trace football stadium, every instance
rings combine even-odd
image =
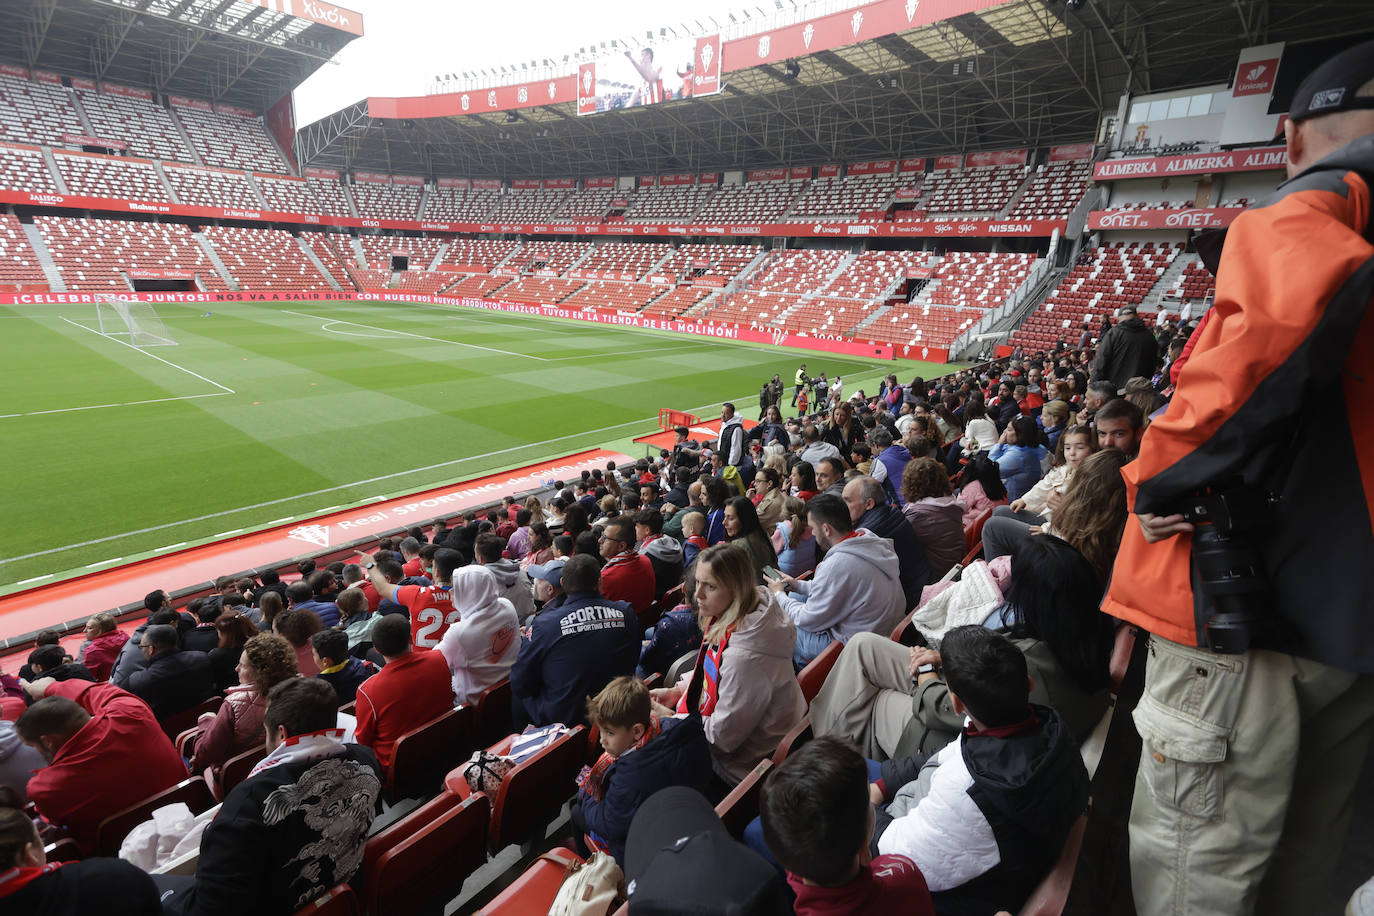
[[[562,913],[1374,914],[1374,525],[1374,381],[1374,16],[1367,1],[790,0],[508,5],[306,0],[3,0],[0,36],[0,360],[7,372],[0,474],[0,900],[19,913],[507,914]]]

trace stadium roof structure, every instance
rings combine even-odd
[[[321,0],[0,0],[0,14],[6,26],[0,30],[0,62],[201,99],[261,112],[283,97],[363,31],[361,15]]]
[[[965,4],[974,11],[860,42],[726,73],[720,94],[577,117],[575,98],[506,111],[426,117],[375,116],[421,100],[375,99],[357,103],[298,131],[296,153],[302,163],[330,168],[501,179],[678,173],[907,157],[1082,141],[1095,137],[1103,113],[1112,113],[1122,93],[1142,94],[1230,82],[1241,49],[1273,41],[1300,42],[1370,31],[1369,0],[1334,0],[1315,5],[1305,0],[1071,0],[1012,0]]]

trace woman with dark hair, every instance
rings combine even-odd
[[[966,548],[963,526],[963,507],[953,494],[944,465],[929,456],[908,462],[901,478],[902,512],[925,550],[933,580],[938,580],[963,558]]]
[[[192,756],[192,771],[197,773],[207,769],[215,770],[231,757],[263,743],[263,721],[267,706],[267,696],[275,685],[297,674],[297,653],[285,639],[271,634],[257,634],[244,642],[237,666],[238,685],[227,690],[225,700],[216,713],[203,715],[198,724]]]
[[[1042,432],[1032,417],[1022,416],[1012,421],[988,455],[989,459],[998,464],[1003,482],[1011,499],[1019,499],[1038,482],[1043,473],[1043,466],[1050,456],[1048,449],[1040,443]]]
[[[963,527],[968,528],[976,517],[985,510],[1007,503],[1008,499],[1006,488],[1002,481],[1000,467],[985,455],[973,455],[964,467],[955,485],[959,495],[959,500],[964,506]]]
[[[725,505],[730,498],[729,486],[722,477],[709,477],[703,481],[703,494],[707,508],[707,525],[706,536],[708,545],[714,545],[724,540],[726,536],[724,526]]]
[[[260,632],[272,632],[275,619],[284,609],[284,602],[281,593],[273,591],[263,591],[258,598],[258,604],[261,615],[261,620],[257,626]]]
[[[530,524],[530,548],[528,553],[520,559],[519,563],[521,570],[527,570],[530,565],[542,565],[552,559],[552,539],[547,524],[540,522]]]
[[[588,531],[590,527],[586,510],[579,502],[573,502],[565,507],[563,521],[563,533],[576,539],[581,533]]]
[[[725,506],[723,527],[728,541],[744,548],[750,557],[751,563],[757,572],[759,584],[763,583],[763,570],[767,567],[777,568],[778,558],[770,541],[760,522],[754,504],[746,497],[737,497],[728,501]]]
[[[605,561],[600,552],[600,542],[598,534],[590,528],[579,533],[574,539],[574,555],[585,554],[595,558],[599,566],[604,565]]]
[[[753,492],[752,501],[756,510],[759,522],[769,535],[783,516],[783,503],[785,496],[782,486],[782,476],[773,468],[766,466],[758,470],[751,487]]]
[[[790,479],[792,495],[806,502],[816,495],[817,489],[814,467],[809,461],[798,461],[792,468]]]
[[[1005,633],[1024,654],[1032,683],[1030,701],[1058,710],[1077,744],[1087,739],[1109,708],[1109,664],[1115,632],[1114,621],[1099,611],[1101,588],[1092,567],[1083,556],[1059,538],[1039,536],[1022,545],[1012,557],[1012,583],[1006,595],[1006,604],[990,622],[1007,621]],[[858,634],[849,641],[810,709],[815,735],[838,735],[855,742],[864,755],[877,760],[938,751],[960,733],[965,717],[952,709],[949,691],[938,670],[941,662],[938,651],[923,647],[908,648],[878,634]],[[935,665],[935,671],[919,671],[925,665]]]
[[[217,687],[221,692],[239,683],[235,670],[239,663],[239,656],[246,641],[259,633],[257,627],[246,617],[231,611],[226,611],[215,620],[214,625],[219,635],[218,645],[208,653]]]
[[[320,672],[314,660],[310,637],[324,628],[321,619],[313,611],[290,609],[279,614],[274,622],[274,633],[282,637],[292,646],[297,658],[297,667],[301,674],[312,678]]]
[[[783,422],[783,418],[777,405],[770,405],[765,412],[763,421],[753,429],[749,431],[749,438],[757,438],[764,447],[775,442],[786,448],[790,445],[790,437]]]
[[[987,410],[981,396],[971,396],[964,406],[964,434],[959,443],[966,454],[970,454],[991,449],[998,441],[997,425],[987,416]]]

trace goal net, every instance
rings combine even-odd
[[[176,345],[151,303],[128,299],[113,295],[104,294],[97,297],[96,305],[100,333],[129,343],[136,347]]]

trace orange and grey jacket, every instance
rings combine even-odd
[[[1374,179],[1374,137],[1354,141],[1280,186],[1271,196],[1239,216],[1229,229],[1219,266],[1214,309],[1178,379],[1178,388],[1167,410],[1146,431],[1138,458],[1123,470],[1132,512],[1166,515],[1177,511],[1182,497],[1236,480],[1279,497],[1272,526],[1252,538],[1266,564],[1275,610],[1296,627],[1295,641],[1283,649],[1349,670],[1374,674],[1374,312],[1374,245],[1370,242],[1371,183]],[[1213,611],[1200,589],[1191,558],[1191,537],[1183,534],[1149,545],[1133,520],[1126,527],[1104,611],[1177,643],[1204,646],[1203,626]]]

